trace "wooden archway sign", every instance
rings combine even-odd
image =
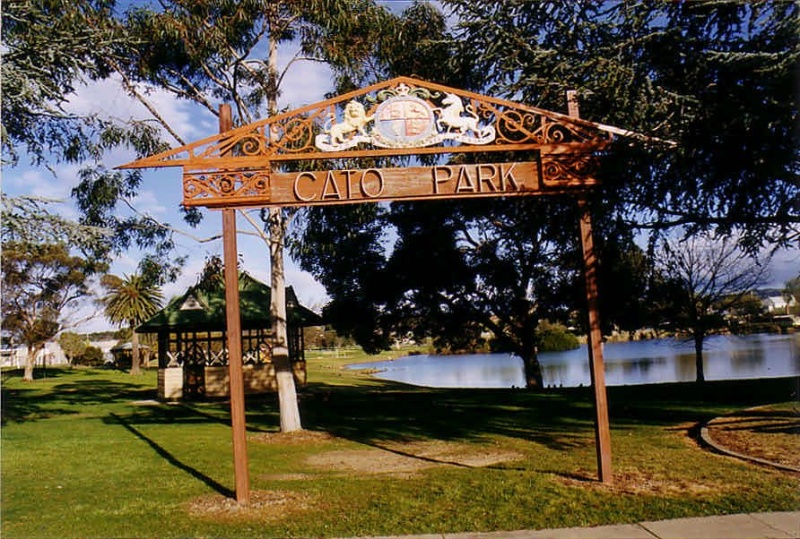
[[[220,108],[220,134],[127,164],[119,168],[183,167],[183,205],[222,209],[226,291],[232,428],[237,501],[246,505],[250,500],[242,375],[238,289],[236,281],[237,258],[235,209],[245,207],[296,206],[504,196],[530,196],[576,193],[581,211],[580,226],[589,317],[589,354],[596,413],[595,428],[599,480],[612,483],[610,438],[597,295],[597,262],[593,247],[591,219],[585,195],[597,182],[598,154],[607,149],[616,135],[631,136],[631,132],[580,119],[574,92],[569,94],[567,115],[406,77],[401,77],[233,129],[229,105]],[[505,152],[525,159],[509,162],[394,168],[346,168],[344,160],[387,157]],[[312,161],[321,169],[287,173],[280,169],[285,162]]]

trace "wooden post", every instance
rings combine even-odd
[[[578,202],[580,213],[580,233],[583,253],[584,269],[589,327],[589,355],[591,378],[594,395],[596,417],[595,426],[595,432],[599,478],[601,482],[611,484],[613,480],[611,464],[611,446],[606,385],[605,384],[601,329],[599,315],[597,279],[597,259],[594,251],[591,218],[588,204],[585,198],[580,198]]]
[[[584,271],[589,327],[589,358],[596,416],[595,423],[595,434],[599,480],[607,484],[614,483],[611,463],[611,446],[607,394],[605,382],[601,327],[599,314],[597,276],[597,258],[594,250],[591,217],[589,206],[585,197],[581,196],[578,200],[580,233],[584,265]],[[572,117],[579,117],[579,109],[575,91],[567,91],[568,114]]]
[[[228,351],[231,417],[236,499],[240,505],[250,505],[250,492],[248,462],[246,442],[246,425],[242,359],[241,328],[238,274],[238,256],[235,209],[222,209],[224,274],[225,284],[227,338]],[[231,106],[223,104],[220,108],[219,125],[221,133],[232,129]]]

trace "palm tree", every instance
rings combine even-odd
[[[122,278],[112,275],[103,276],[102,283],[109,293],[101,300],[105,307],[105,315],[113,323],[121,327],[126,324],[132,331],[132,357],[131,376],[140,374],[139,346],[138,335],[135,331],[136,327],[151,317],[161,308],[164,296],[158,287],[138,274],[133,274]]]

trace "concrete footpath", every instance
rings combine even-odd
[[[531,531],[524,530],[501,532],[438,534],[395,536],[371,539],[560,539],[800,539],[800,512],[772,512],[768,513],[740,514],[720,516],[676,519],[633,524],[604,526],[585,528],[552,529]]]

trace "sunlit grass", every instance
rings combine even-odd
[[[710,383],[703,389],[691,384],[609,389],[615,487],[597,483],[591,394],[584,388],[534,394],[523,390],[445,390],[416,388],[377,380],[342,366],[375,358],[350,349],[342,354],[308,352],[309,385],[299,393],[306,438],[279,437],[276,396],[247,397],[249,471],[252,491],[290,502],[224,515],[195,509],[208,500],[225,500],[233,495],[234,477],[227,401],[155,405],[155,371],[134,378],[122,372],[97,370],[51,371],[49,379],[23,384],[18,373],[4,373],[2,447],[3,537],[232,537],[345,536],[583,526],[735,512],[799,510],[798,476],[727,458],[702,449],[691,435],[697,423],[736,409],[771,402],[793,402],[798,380],[771,380],[740,383]],[[486,465],[469,464],[475,455],[497,455],[499,460]],[[348,456],[365,456],[365,461],[346,463]],[[399,357],[400,352],[389,352],[381,358]]]

